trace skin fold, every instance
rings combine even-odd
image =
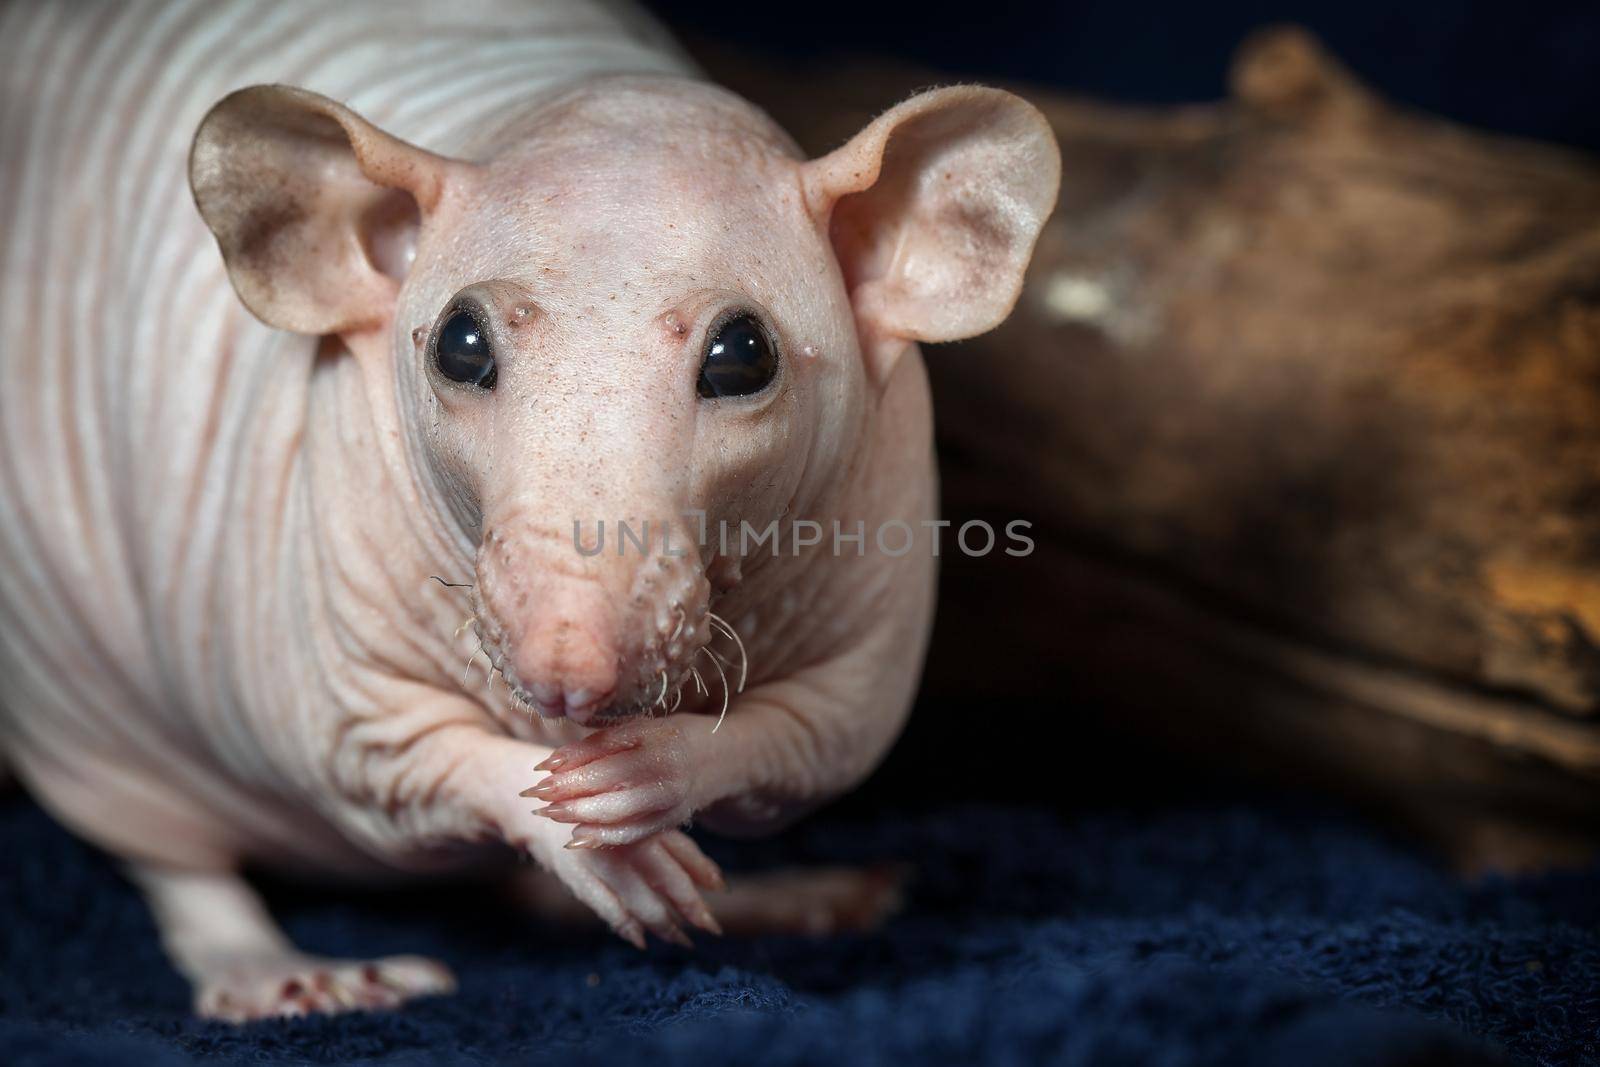
[[[8,573],[0,589],[4,760],[62,821],[129,863],[204,1014],[230,1018],[387,1005],[452,986],[443,964],[409,957],[363,962],[309,958],[287,943],[239,873],[249,865],[360,879],[437,874],[529,856],[630,942],[716,929],[721,874],[680,829],[692,819],[720,832],[765,833],[852,787],[874,768],[901,728],[917,682],[933,602],[935,497],[928,390],[916,342],[971,337],[1007,314],[1059,180],[1055,142],[1038,112],[1008,93],[965,86],[925,93],[888,110],[835,152],[807,162],[763,113],[698,78],[643,18],[573,3],[520,7],[488,59],[436,71],[428,92],[465,84],[458,105],[408,120],[403,79],[372,100],[409,138],[364,119],[357,84],[251,85],[249,64],[198,88],[183,201],[183,158],[106,133],[106,158],[151,169],[147,190],[97,187],[93,176],[24,181],[0,218],[129,220],[111,208],[153,197],[171,227],[148,226],[153,258],[113,257],[99,312],[140,328],[44,331],[27,359],[7,352],[6,444],[55,443],[0,468]],[[776,378],[757,395],[705,399],[695,386],[716,330],[739,313],[756,317],[777,356]],[[449,379],[434,354],[449,314],[469,305],[496,359],[493,390]],[[22,256],[47,240],[24,224],[4,277],[7,327],[69,268],[69,250],[52,244],[27,272]],[[15,17],[17,37],[58,35],[94,53],[105,39],[146,33],[120,13],[89,10],[107,25],[49,24],[43,7]],[[410,31],[350,26],[350,41],[389,32],[391,59],[415,48],[420,71],[450,29],[420,16]],[[776,550],[699,542],[699,522],[781,528]],[[7,159],[45,150],[41,114],[24,110],[1,130]],[[244,8],[193,8],[163,32],[215,38]],[[867,531],[864,545],[792,537],[795,520]],[[522,91],[470,82],[489,61],[532,70]],[[919,534],[911,552],[879,552],[871,532],[894,519]],[[582,42],[603,60],[561,61],[527,42]],[[650,544],[618,550],[617,523],[649,522]],[[43,85],[18,100],[43,107],[70,90]],[[94,120],[55,130],[100,146]],[[598,553],[582,549],[603,521],[613,536]],[[66,175],[63,158],[33,168]]]

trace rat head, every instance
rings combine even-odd
[[[288,330],[337,336],[375,380],[391,384],[400,438],[427,500],[475,545],[478,628],[515,694],[545,713],[587,720],[646,708],[682,679],[708,634],[709,601],[742,573],[701,530],[826,513],[870,441],[875,400],[915,342],[961,339],[994,327],[1014,304],[1035,238],[1054,201],[1060,164],[1049,126],[1031,106],[1002,91],[966,87],[927,92],[887,112],[833,154],[806,162],[764,115],[718,88],[675,79],[601,78],[547,100],[455,160],[403,143],[325,97],[277,86],[242,90],[216,105],[196,136],[190,180],[241,298],[262,321]],[[767,554],[741,571],[772,573],[795,563]]]

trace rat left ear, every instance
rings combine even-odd
[[[237,90],[212,108],[197,131],[190,155],[190,183],[199,211],[217,239],[233,285],[245,305],[266,324],[301,333],[346,335],[384,324],[407,270],[419,223],[436,207],[453,173],[467,165],[428,152],[385,133],[344,106],[315,93],[287,86],[263,85]]]
[[[1016,302],[1035,241],[1055,202],[1060,178],[1059,151],[1050,125],[1038,110],[1015,95],[995,89],[965,86],[924,92],[886,112],[839,149],[804,166],[803,186],[810,212],[828,231],[850,292],[865,355],[876,380],[884,380],[898,355],[915,341],[951,341],[975,336],[1001,323]]]

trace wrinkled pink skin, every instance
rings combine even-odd
[[[213,540],[150,568],[131,587],[180,589],[190,560],[211,559],[203,617],[158,596],[151,649],[138,627],[14,585],[6,594],[6,664],[37,664],[64,645],[76,649],[67,681],[18,674],[4,691],[5,752],[28,787],[68,825],[130,863],[205,1014],[228,1018],[391,1004],[452,985],[443,965],[407,957],[366,963],[316,960],[289,946],[236,871],[244,864],[358,877],[459,870],[518,853],[532,856],[626,938],[683,940],[682,924],[717,928],[701,892],[721,887],[721,875],[678,828],[692,818],[718,831],[772,830],[861,781],[900,731],[916,683],[932,606],[935,562],[924,541],[907,556],[832,554],[828,543],[781,557],[615,553],[614,522],[675,519],[674,546],[695,544],[686,512],[761,527],[773,519],[918,524],[936,512],[928,394],[914,340],[872,312],[871,286],[849,293],[816,191],[830,180],[760,113],[720,90],[682,77],[592,79],[542,96],[462,161],[440,161],[438,190],[414,234],[403,225],[373,237],[371,272],[338,291],[371,293],[369,309],[328,329],[310,375],[275,377],[242,415],[231,492],[203,521]],[[760,398],[703,402],[693,389],[714,318],[739,306],[759,307],[778,333],[782,364],[778,385]],[[491,393],[445,381],[426,360],[427,338],[442,310],[468,286],[490,311],[500,379]],[[27,470],[0,484],[17,530],[63,528]],[[712,652],[737,665],[740,652],[708,622],[712,607],[741,636],[749,667],[743,692],[717,674]],[[103,555],[63,535],[38,565],[68,576]],[[310,359],[244,325],[238,360]],[[43,369],[9,363],[11,396],[48,395]],[[606,552],[585,558],[573,546],[573,522],[608,525]],[[145,487],[156,508],[190,499],[183,475]],[[302,264],[276,262],[272,285],[287,292]],[[8,408],[6,419],[27,434],[25,410]]]

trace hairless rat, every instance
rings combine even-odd
[[[0,233],[0,367],[0,748],[22,782],[61,822],[121,860],[144,893],[201,1014],[230,1019],[394,1004],[453,985],[445,965],[428,959],[328,960],[300,952],[280,932],[240,872],[259,867],[326,879],[430,875],[530,856],[629,941],[718,927],[706,896],[722,876],[681,828],[692,818],[718,832],[766,832],[850,788],[872,770],[901,728],[918,678],[934,598],[933,552],[890,553],[797,536],[748,552],[716,532],[792,522],[869,531],[891,521],[924,532],[937,509],[927,386],[917,344],[980,334],[1008,314],[1059,181],[1058,149],[1043,117],[1014,95],[969,85],[927,91],[889,109],[835,151],[810,161],[757,109],[702,79],[662,31],[638,11],[576,0],[319,7],[186,0],[161,6],[12,4],[0,13]]]

